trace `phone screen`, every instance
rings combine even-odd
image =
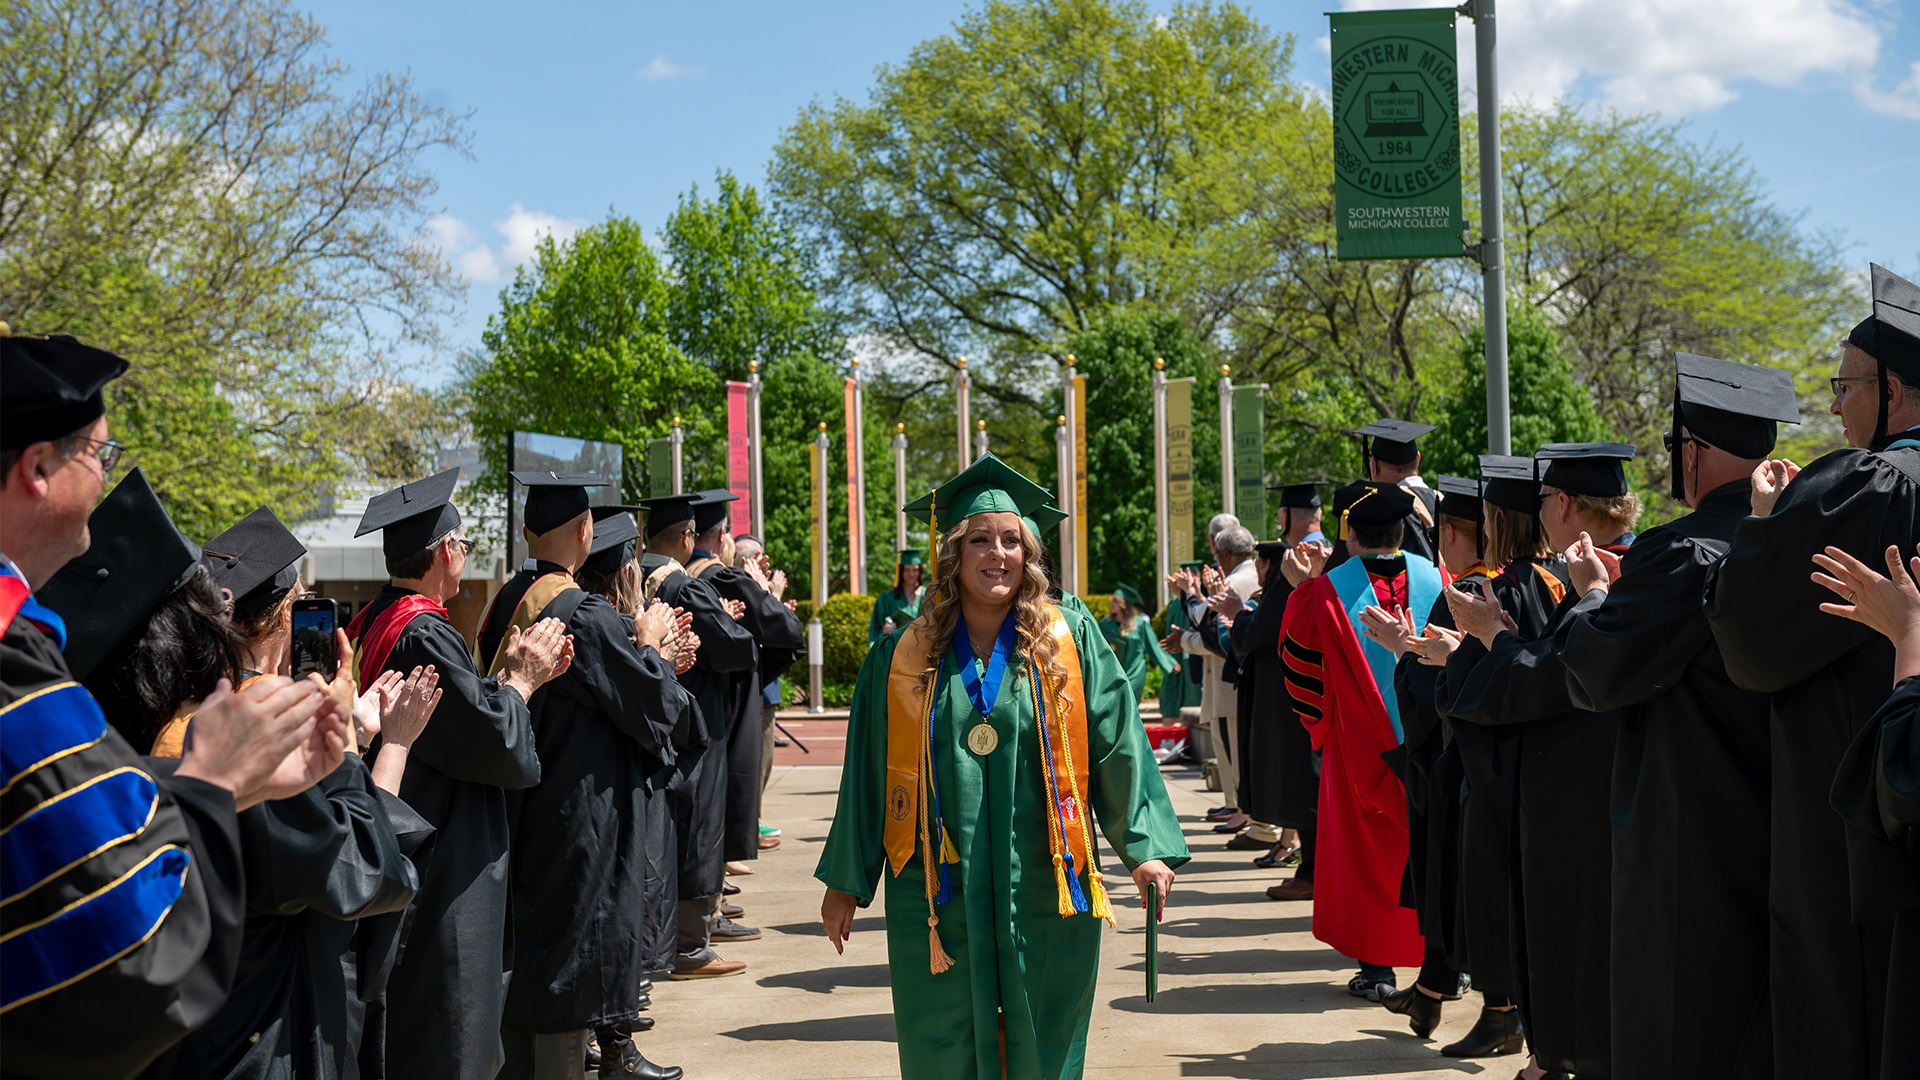
[[[333,678],[337,665],[335,654],[336,603],[331,600],[297,602],[292,613],[292,676],[299,679],[312,672],[318,672],[325,678]]]

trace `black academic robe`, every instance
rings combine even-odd
[[[1521,730],[1517,725],[1490,726],[1456,720],[1442,711],[1442,701],[1451,704],[1451,691],[1445,687],[1449,667],[1436,668],[1432,687],[1435,711],[1440,713],[1447,753],[1453,756],[1465,785],[1460,820],[1458,898],[1454,939],[1457,964],[1472,974],[1474,985],[1491,1003],[1513,998],[1519,993],[1513,932],[1515,816],[1518,794]],[[1558,599],[1536,562],[1522,559],[1504,568],[1492,580],[1493,592],[1527,639],[1546,635]],[[1478,640],[1466,638],[1458,649],[1464,671],[1486,654]],[[1451,610],[1436,604],[1436,615],[1452,626]],[[1429,791],[1447,784],[1443,779],[1428,785]]]
[[[1554,637],[1526,638],[1503,631],[1489,649],[1456,649],[1436,690],[1441,710],[1460,724],[1520,727],[1515,820],[1517,860],[1513,934],[1518,944],[1516,997],[1541,1067],[1603,1077],[1611,1075],[1608,1008],[1610,947],[1610,846],[1608,804],[1618,713],[1582,711],[1572,701]],[[1547,622],[1556,630],[1564,626],[1578,597],[1569,594],[1555,607]]]
[[[692,708],[690,697],[672,677],[672,670],[652,647],[636,647],[630,621],[601,596],[575,592],[551,600],[541,618],[567,603],[573,608],[564,620],[575,645],[570,669],[535,692],[530,706],[543,779],[538,786],[508,795],[514,828],[512,869],[514,965],[505,1014],[506,1023],[538,1033],[559,1033],[607,1026],[634,1018],[645,971],[640,950],[645,911],[647,786],[673,762],[672,733]],[[565,569],[544,563],[528,577]]]
[[[504,1060],[499,1031],[512,962],[509,932],[509,834],[505,791],[534,786],[542,777],[528,707],[519,692],[477,671],[465,641],[447,618],[429,612],[414,617],[399,636],[384,669],[404,672],[429,663],[437,668],[442,696],[432,719],[412,747],[400,791],[403,800],[437,829],[433,853],[412,907],[412,926],[388,982],[386,1060],[390,1076],[492,1080]],[[389,584],[365,608],[366,626],[407,591]]]
[[[680,750],[668,788],[673,795],[678,856],[677,891],[682,901],[717,896],[725,880],[723,848],[728,756],[729,676],[756,670],[757,658],[753,637],[722,606],[720,596],[710,585],[690,575],[667,557],[647,552],[640,559],[641,574],[650,582],[672,562],[672,569],[659,582],[652,595],[692,614],[692,630],[701,640],[694,667],[677,677],[680,683],[693,698],[705,744]]]
[[[1623,560],[1621,578],[1608,593],[1593,592],[1576,603],[1560,650],[1576,705],[1621,712],[1610,803],[1612,834],[1612,1023],[1614,1076],[1766,1078],[1773,1074],[1767,993],[1768,757],[1767,698],[1733,686],[1700,606],[1709,570],[1723,554],[1749,504],[1751,482],[1744,480],[1711,491],[1695,512],[1638,537]],[[1697,992],[1702,976],[1712,979],[1713,993]]]
[[[311,789],[289,798],[257,804],[239,816],[247,882],[247,919],[241,963],[228,1003],[205,1025],[188,1036],[149,1076],[275,1080],[335,1080],[355,1074],[354,995],[341,960],[353,943],[356,919],[403,911],[414,895],[419,879],[389,820],[385,793],[375,789],[365,763],[350,754],[336,770]]]
[[[81,1079],[133,1076],[218,1011],[226,1000],[238,965],[244,916],[243,865],[232,793],[213,785],[172,775],[177,762],[142,758],[105,720],[90,695],[74,684],[54,640],[21,614],[10,619],[0,640],[0,786],[0,865],[5,869],[5,906],[0,908],[0,963],[6,1010],[0,1014],[0,1076]],[[117,882],[140,891],[137,896],[111,888]]]
[[[761,759],[764,743],[760,653],[773,649],[795,654],[804,647],[804,631],[796,615],[743,570],[716,564],[704,568],[698,576],[725,599],[741,601],[746,609],[741,623],[757,646],[754,667],[729,677],[731,696],[727,738],[728,755],[723,854],[731,862],[758,858]]]
[[[1243,660],[1237,686],[1241,712],[1246,720],[1241,736],[1242,754],[1241,809],[1260,822],[1299,829],[1314,829],[1318,798],[1318,777],[1314,768],[1310,738],[1292,709],[1292,700],[1284,688],[1284,666],[1279,649],[1286,602],[1293,589],[1275,561],[1258,597],[1258,606],[1237,619],[1229,632],[1230,643]]]
[[[1436,525],[1428,523],[1438,521],[1435,516],[1438,500],[1437,492],[1423,485],[1403,487],[1421,505],[1406,516],[1402,544],[1403,550],[1420,555],[1439,566]],[[1427,515],[1423,521],[1418,511],[1423,507]]]
[[[1420,663],[1417,655],[1408,651],[1395,667],[1394,688],[1404,736],[1399,752],[1388,757],[1405,787],[1409,841],[1408,863],[1402,881],[1401,906],[1416,910],[1429,954],[1440,952],[1454,969],[1465,970],[1465,950],[1460,939],[1460,859],[1465,780],[1459,755],[1436,707],[1434,689],[1441,668]],[[1442,594],[1420,622],[1453,629],[1452,617]]]
[[[1833,544],[1882,571],[1887,545],[1911,554],[1920,535],[1920,451],[1842,449],[1812,462],[1786,486],[1769,517],[1747,517],[1738,524],[1730,548],[1709,579],[1706,614],[1734,684],[1770,695],[1770,842],[1773,851],[1790,856],[1773,863],[1769,878],[1769,980],[1777,1076],[1867,1076],[1878,1070],[1887,958],[1895,915],[1920,905],[1920,896],[1897,844],[1845,826],[1830,810],[1829,795],[1842,754],[1885,698],[1892,681],[1892,645],[1868,627],[1818,611],[1833,595],[1811,581],[1811,554]]]
[[[1832,793],[1832,804],[1848,824],[1876,841],[1884,839],[1903,848],[1909,873],[1920,879],[1920,781],[1920,677],[1905,678],[1866,725],[1841,764]],[[1880,1076],[1884,1080],[1911,1077],[1914,1063],[1920,1061],[1920,998],[1920,909],[1907,909],[1895,917],[1884,1015],[1886,1019]]]

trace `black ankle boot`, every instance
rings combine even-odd
[[[1517,1009],[1499,1010],[1484,1008],[1475,1024],[1462,1039],[1441,1049],[1443,1056],[1466,1058],[1506,1055],[1521,1052],[1524,1041],[1524,1032]]]
[[[676,1066],[660,1066],[649,1061],[640,1053],[630,1037],[623,1033],[610,1033],[600,1038],[602,1057],[598,1075],[605,1080],[616,1078],[623,1080],[681,1080],[683,1070]]]
[[[1390,1011],[1410,1017],[1410,1027],[1415,1036],[1426,1039],[1438,1024],[1441,1016],[1442,1001],[1423,992],[1415,985],[1403,990],[1382,991],[1379,1002]]]

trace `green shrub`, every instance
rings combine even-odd
[[[1109,607],[1111,594],[1097,593],[1091,593],[1081,596],[1096,620],[1106,618],[1109,614]]]
[[[823,637],[823,680],[827,683],[848,683],[847,697],[850,701],[851,685],[857,678],[868,649],[867,634],[875,601],[874,596],[844,593],[831,596],[819,611]],[[830,702],[833,695],[826,694]]]
[[[1156,700],[1161,686],[1166,676],[1157,665],[1149,664],[1147,668],[1143,692],[1142,701]]]

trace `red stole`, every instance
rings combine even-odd
[[[388,659],[400,635],[415,616],[431,612],[450,619],[447,608],[423,594],[409,593],[380,611],[370,627],[366,625],[368,608],[363,607],[347,627],[348,637],[359,650],[357,673],[361,686],[366,685],[385,668]]]

